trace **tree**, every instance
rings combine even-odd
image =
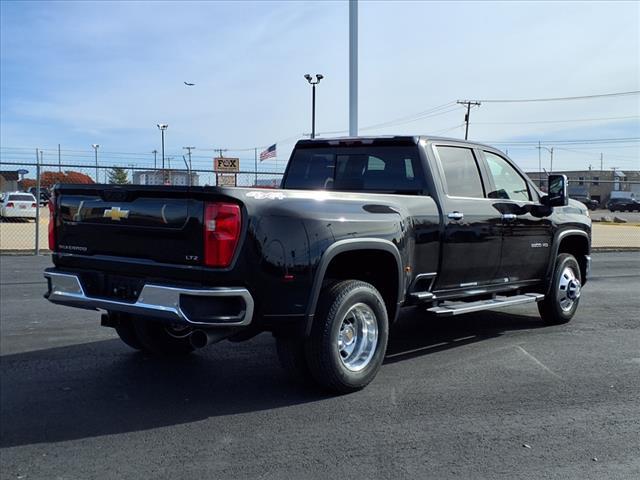
[[[118,167],[114,167],[109,170],[108,176],[108,184],[128,184],[129,182],[127,172],[124,168]]]
[[[56,184],[90,184],[95,183],[93,179],[87,175],[80,172],[68,170],[70,171],[60,172],[50,171],[42,172],[41,177],[41,188],[49,188]],[[19,188],[26,191],[29,188],[36,186],[36,179],[25,178],[19,182]]]

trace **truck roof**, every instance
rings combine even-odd
[[[382,145],[415,145],[421,140],[428,141],[453,142],[462,143],[475,146],[495,148],[490,145],[472,141],[457,138],[426,135],[407,136],[390,135],[386,136],[358,136],[356,137],[350,136],[308,139],[302,139],[297,142],[296,147],[326,146],[347,145],[361,144]]]

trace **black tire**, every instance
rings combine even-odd
[[[370,284],[355,280],[347,280],[334,284],[323,291],[320,297],[310,336],[305,345],[306,356],[309,369],[312,376],[321,386],[335,393],[348,393],[362,389],[371,382],[376,375],[383,361],[387,345],[389,327],[386,306],[380,293]],[[338,338],[344,320],[355,308],[366,312],[365,317],[377,327],[377,341],[369,341],[371,354],[358,370],[348,368],[345,363],[349,357],[344,360],[338,348]],[[349,342],[359,343],[358,334],[350,334]]]
[[[576,313],[580,299],[579,294],[581,283],[581,275],[579,265],[574,256],[570,254],[563,253],[557,257],[551,286],[544,300],[538,303],[539,312],[544,323],[551,325],[555,325],[564,324],[570,321]],[[572,289],[567,285],[567,278],[574,277],[578,282],[578,294],[577,298],[573,299],[569,308],[567,303],[563,306],[560,298],[567,297],[567,302],[570,300],[567,292]],[[565,279],[561,279],[564,275]]]
[[[189,331],[184,331],[179,334],[173,331],[171,327],[164,323],[147,319],[142,317],[138,317],[133,320],[132,324],[136,335],[144,351],[162,356],[176,356],[185,355],[191,353],[194,349],[189,340]]]
[[[118,335],[123,342],[130,347],[136,350],[143,350],[143,346],[138,337],[136,333],[133,325],[133,321],[131,317],[124,315],[118,315],[117,322],[115,329]]]
[[[301,336],[284,336],[280,335],[276,337],[276,347],[278,358],[282,367],[290,378],[295,381],[301,383],[307,383],[311,375],[305,353],[305,338]]]

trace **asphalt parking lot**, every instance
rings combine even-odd
[[[53,306],[42,298],[45,285],[40,272],[49,262],[48,257],[0,256],[0,477],[8,479],[131,478],[521,478],[638,479],[640,473],[640,256],[638,252],[594,254],[593,277],[584,290],[579,312],[569,325],[545,328],[539,321],[535,307],[527,306],[496,312],[486,312],[445,320],[434,320],[415,310],[406,312],[392,334],[388,356],[376,380],[364,391],[335,398],[289,382],[277,364],[272,338],[265,333],[244,344],[220,343],[180,361],[158,360],[130,350],[108,329],[99,327],[98,313]]]

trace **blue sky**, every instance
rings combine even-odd
[[[196,146],[196,166],[210,167],[213,148],[249,148],[278,142],[279,166],[283,166],[294,140],[310,130],[310,90],[302,74],[324,73],[318,92],[317,128],[321,133],[348,129],[348,2],[0,2],[0,143],[3,162],[26,157],[36,146],[52,153],[59,144],[79,161],[92,159],[91,143],[99,143],[103,162],[148,164],[161,139],[155,124],[168,122],[167,155],[181,156],[185,145]],[[420,112],[459,99],[490,99],[556,97],[640,90],[640,4],[636,2],[364,2],[360,2],[360,125],[366,127]],[[484,104],[472,112],[470,139],[495,142],[540,140],[551,146],[558,140],[640,137],[640,95],[583,101],[516,104]],[[640,168],[640,142],[611,144],[556,146],[556,168],[597,168],[603,151],[606,167]],[[361,131],[365,134],[441,134],[462,137],[463,112],[460,107],[437,111],[446,113],[402,124]],[[538,154],[534,147],[501,146],[524,168],[537,168]],[[251,159],[252,152],[227,152]],[[116,155],[109,152],[131,152],[139,155]],[[196,82],[196,87],[186,87],[182,81]]]

